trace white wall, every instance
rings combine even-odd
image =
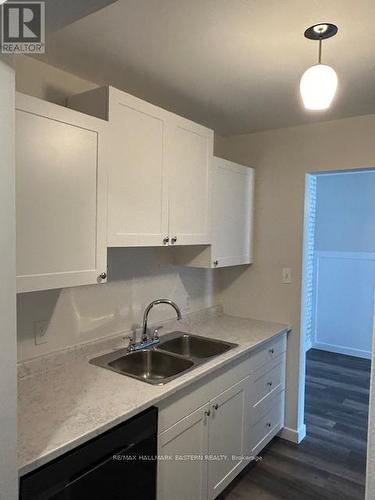
[[[22,55],[18,55],[16,59],[16,87],[17,91],[61,105],[65,105],[66,98],[71,95],[89,90],[98,86],[94,83],[81,78],[42,62],[37,59]]]
[[[182,268],[171,266],[172,259],[168,249],[134,248],[136,249],[110,249],[108,255],[109,280],[107,284],[23,294],[17,295],[18,347],[18,360],[25,360],[63,348],[125,331],[141,321],[144,308],[151,300],[161,297],[168,297],[176,301],[184,312],[193,312],[215,304],[214,293],[213,272],[209,270]],[[94,87],[96,85],[68,73],[31,58],[23,56],[17,58],[16,75],[16,90],[63,105],[67,97]],[[48,320],[47,343],[36,345],[34,338],[34,323]],[[151,313],[150,320],[155,321],[172,318],[174,314],[172,308],[160,306]]]
[[[287,375],[286,425],[292,432],[303,433],[304,382],[305,359],[304,348],[300,332],[302,244],[304,207],[305,178],[306,172],[370,167],[375,165],[375,115],[360,117],[225,138],[217,142],[217,153],[231,160],[255,167],[255,250],[254,265],[244,269],[220,270],[221,292],[220,299],[228,313],[289,323],[294,327],[288,342]],[[281,283],[281,267],[292,267],[293,283],[286,285]]]
[[[315,304],[313,317],[314,335],[314,347],[344,354],[368,358],[371,356],[372,331],[374,300],[375,276],[375,233],[374,229],[375,211],[375,171],[317,174],[316,177],[316,217],[315,240]]]
[[[316,225],[315,236],[315,246],[317,251],[330,251],[360,253],[375,253],[375,233],[374,229],[375,211],[375,170],[359,171],[317,175]]]
[[[0,345],[0,500],[17,500],[17,480],[18,476],[16,458],[16,424],[17,420],[16,407],[17,388],[16,383],[16,336],[15,313],[15,219],[14,152],[14,71],[11,65],[11,60],[0,57],[0,150],[1,154],[0,169],[0,236],[0,260],[2,264],[2,270],[0,284],[0,314],[1,322]]]
[[[169,249],[135,248],[134,249],[109,249],[108,259],[109,273],[109,282],[105,284],[31,293],[18,294],[17,301],[18,335],[18,360],[24,360],[69,346],[120,333],[136,325],[140,325],[145,306],[152,300],[162,297],[170,298],[180,305],[183,314],[189,312],[200,310],[211,306],[214,302],[212,271],[199,269],[179,268],[170,265]],[[49,321],[47,335],[48,343],[39,345],[34,344],[34,321]],[[157,306],[150,315],[150,321],[160,321],[175,317],[173,309],[167,306]]]

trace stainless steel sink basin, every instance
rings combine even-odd
[[[158,347],[158,349],[180,355],[189,358],[210,358],[223,353],[237,345],[230,343],[224,341],[202,337],[181,332],[173,332],[173,338],[166,340],[161,339],[161,343]]]
[[[90,360],[91,364],[155,385],[162,385],[176,378],[186,372],[208,361],[215,356],[219,355],[238,345],[215,339],[207,338],[183,332],[176,331],[162,337],[160,344],[156,347],[130,352],[125,348]]]
[[[152,349],[147,350],[142,350],[133,352],[121,351],[121,355],[118,353],[111,353],[89,361],[91,363],[134,378],[156,385],[163,384],[179,375],[194,366],[194,361],[160,351]]]

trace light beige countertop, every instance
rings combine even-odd
[[[240,345],[218,356],[162,386],[156,386],[89,364],[89,360],[101,354],[120,348],[120,337],[107,339],[88,344],[23,363],[19,366],[18,403],[18,452],[19,474],[23,475],[31,471],[122,422],[171,395],[189,384],[196,381],[287,330],[287,325],[235,317],[222,314],[218,308],[213,308],[206,311],[189,315],[181,321],[170,321],[164,324],[163,334],[177,330],[229,341]]]

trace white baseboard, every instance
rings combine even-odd
[[[348,348],[343,346],[339,346],[320,342],[314,342],[313,348],[341,354],[358,357],[360,358],[371,359],[371,352],[363,350],[357,349]]]
[[[296,430],[286,427],[283,428],[278,435],[281,438],[292,442],[298,444],[305,438],[306,434],[306,425],[304,424],[297,430]]]

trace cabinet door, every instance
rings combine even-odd
[[[207,496],[207,463],[205,459],[208,448],[208,419],[207,412],[210,405],[205,405],[181,420],[160,435],[158,439],[159,454],[158,469],[158,500],[205,500]]]
[[[211,243],[210,228],[210,210],[212,175],[213,143],[213,132],[204,127],[171,114],[168,130],[168,168],[169,190],[169,233],[171,240],[171,244],[180,245],[192,245],[207,244]]]
[[[209,461],[208,466],[208,498],[213,499],[225,488],[248,462],[244,457],[245,453],[246,445],[248,439],[246,433],[249,408],[248,402],[249,398],[249,376],[247,378],[225,391],[211,402],[211,413],[209,429],[209,454],[223,459],[217,459]]]
[[[109,150],[110,161],[108,167],[109,172],[108,183],[108,246],[161,246],[168,233],[168,223],[165,158],[166,125],[165,120],[167,113],[155,106],[115,89],[109,88],[109,117],[110,121]]]
[[[252,240],[253,204],[253,169],[242,166],[219,158],[214,158],[213,191],[212,260],[216,267],[248,264],[252,263]]]
[[[105,177],[102,154],[102,139],[106,123],[74,111],[27,96],[18,93],[16,115],[16,156],[17,290],[22,292],[89,284],[104,281],[98,276],[106,271],[105,210]]]

